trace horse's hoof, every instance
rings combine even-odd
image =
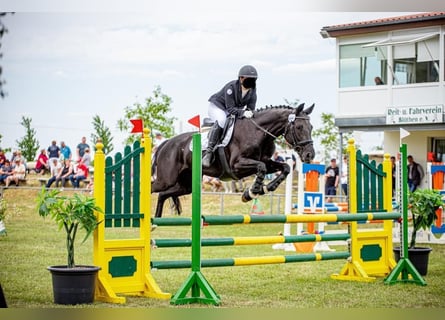
[[[247,202],[252,200],[251,195],[250,197],[249,189],[246,189],[243,193],[241,198],[242,202]]]

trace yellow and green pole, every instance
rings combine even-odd
[[[192,238],[193,240],[191,254],[191,273],[175,295],[171,299],[171,303],[176,305],[183,304],[199,303],[219,305],[221,301],[219,297],[201,272],[201,185],[201,179],[202,175],[201,158],[202,154],[201,147],[201,133],[195,133],[192,138],[193,147],[192,156]]]

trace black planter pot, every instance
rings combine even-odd
[[[69,268],[66,266],[51,266],[46,268],[51,272],[52,276],[54,303],[68,305],[91,303],[94,301],[95,288],[95,284],[98,272],[101,268],[100,267],[79,265],[74,268]]]
[[[416,268],[419,273],[423,276],[427,275],[428,267],[429,254],[432,250],[432,248],[422,247],[416,247],[412,248],[408,248],[408,257],[411,262]],[[399,261],[400,257],[400,247],[395,247],[397,248],[393,248],[394,256],[396,261]]]

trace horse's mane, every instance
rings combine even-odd
[[[266,106],[259,109],[254,110],[259,113],[262,112],[267,111],[273,109],[285,109],[294,110],[295,108],[291,106],[287,105],[276,105],[278,106],[268,105],[270,106]]]

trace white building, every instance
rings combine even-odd
[[[356,130],[367,131],[378,131],[384,133],[384,151],[393,155],[398,154],[400,142],[400,127],[406,130],[411,134],[402,140],[408,147],[408,152],[426,170],[427,155],[433,156],[435,161],[445,162],[445,122],[444,117],[445,91],[445,12],[430,12],[389,18],[323,27],[320,32],[323,38],[336,38],[337,86],[337,111],[334,122],[341,132]],[[376,85],[376,77],[382,79],[383,84]],[[424,178],[423,187],[427,184]]]

